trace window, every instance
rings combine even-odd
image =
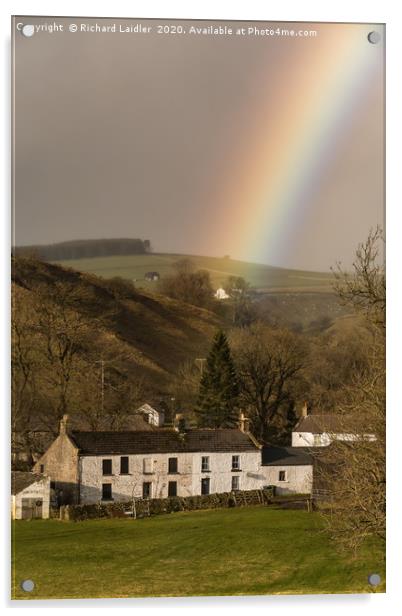
[[[57,489],[56,488],[56,483],[55,481],[51,481],[50,484],[50,488],[53,490]]]
[[[237,475],[232,477],[232,491],[235,491],[240,489],[240,477]]]
[[[151,458],[144,458],[143,463],[143,473],[146,474],[152,474],[154,471],[154,460]]]
[[[129,474],[129,457],[127,456],[122,456],[120,459],[120,474]]]
[[[103,475],[112,475],[112,460],[110,459],[103,459],[102,462],[102,469]]]
[[[168,484],[168,496],[170,497],[177,496],[177,482],[175,481],[169,481]]]
[[[240,470],[240,456],[238,455],[233,455],[232,458],[232,470]]]
[[[210,470],[209,463],[209,457],[207,456],[202,456],[201,461],[201,472],[207,472]]]
[[[176,458],[169,458],[168,461],[168,473],[172,474],[173,473],[177,473],[178,471],[178,459]]]
[[[279,470],[279,478],[278,476],[279,481],[287,481],[287,474],[285,470],[281,470],[280,472]]]
[[[143,499],[147,499],[152,497],[152,483],[150,482],[144,482],[143,485],[142,495]]]
[[[44,464],[41,464],[40,467],[40,473],[44,473]]]
[[[201,479],[201,494],[204,495],[208,495],[210,492],[210,479],[208,478],[205,478]]]
[[[102,500],[112,500],[112,484],[108,483],[106,484],[102,484]]]

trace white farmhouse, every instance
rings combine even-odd
[[[302,414],[292,432],[292,447],[320,447],[327,446],[332,442],[336,440],[341,441],[354,441],[358,439],[363,438],[370,441],[375,440],[375,434],[367,434],[361,435],[356,433],[351,426],[351,419],[335,414],[308,414],[306,404],[302,410]]]
[[[59,502],[78,502],[84,504],[113,501],[128,501],[135,497],[150,498],[174,496],[186,496],[261,488],[265,477],[261,473],[261,446],[247,430],[246,422],[242,422],[243,429],[189,429],[182,433],[174,429],[163,429],[147,431],[107,432],[67,432],[67,418],[63,418],[59,435],[34,467],[50,476],[55,489],[59,494]]]
[[[143,416],[147,423],[153,426],[160,427],[164,425],[165,419],[165,411],[158,405],[145,403],[137,409],[136,413],[140,414]]]
[[[214,295],[215,298],[219,300],[223,300],[228,299],[230,298],[229,294],[226,292],[224,288],[221,287],[217,289]]]
[[[313,480],[313,458],[309,448],[295,447],[280,447],[264,446],[262,450],[262,466],[261,471],[264,476],[264,486],[275,486],[275,493],[279,495],[294,494],[310,494],[312,490]]]
[[[29,472],[25,472],[13,471],[11,478],[11,515],[13,519],[49,518],[50,498],[50,478]]]

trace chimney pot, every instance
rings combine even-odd
[[[301,412],[301,416],[303,417],[307,417],[308,415],[308,410],[307,401],[304,401],[303,406]]]

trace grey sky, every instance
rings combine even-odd
[[[230,222],[227,226],[228,236],[214,225],[219,216],[215,199],[223,176],[230,174],[229,160],[242,132],[247,133],[246,117],[253,112],[262,74],[275,85],[287,78],[279,69],[287,42],[255,38],[239,41],[233,38],[146,34],[92,34],[66,32],[40,32],[27,39],[17,32],[15,39],[15,242],[20,245],[99,237],[138,237],[151,240],[155,251],[247,257],[247,251],[230,243]],[[337,258],[349,263],[356,243],[364,239],[369,228],[382,220],[383,171],[382,87],[374,82],[370,95],[352,125],[341,139],[339,148],[316,191],[312,208],[308,212],[309,221],[293,239],[294,249],[283,256],[283,262],[273,264],[308,269],[327,269]],[[118,23],[122,21],[55,19],[59,23]],[[53,18],[29,18],[32,24],[53,23]],[[351,208],[351,194],[358,206]],[[27,17],[16,20],[27,24]],[[141,19],[142,24],[157,25]]]

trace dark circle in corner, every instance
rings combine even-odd
[[[371,31],[367,36],[368,41],[372,44],[377,44],[380,42],[381,38],[381,36],[379,32],[375,31]]]

